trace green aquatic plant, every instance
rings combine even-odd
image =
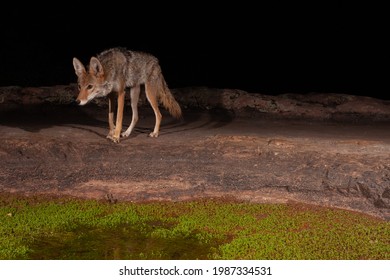
[[[0,196],[0,259],[274,259],[278,260],[283,259],[390,259],[390,223],[364,214],[344,210],[310,206],[301,204],[259,204],[211,199],[182,202],[164,202],[142,203],[121,202],[113,204],[94,200],[79,200],[67,198],[51,198],[51,199],[4,196]]]

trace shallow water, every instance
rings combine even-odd
[[[181,260],[208,259],[208,255],[216,244],[204,244],[197,239],[195,235],[186,236],[182,235],[166,238],[152,236],[150,231],[142,231],[127,225],[122,225],[115,228],[103,229],[97,229],[79,228],[73,231],[54,235],[37,240],[31,245],[32,251],[27,259],[47,260],[51,259],[56,260],[109,260],[132,259],[177,259]]]

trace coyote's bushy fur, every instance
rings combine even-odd
[[[73,58],[73,64],[78,80],[79,93],[76,100],[79,105],[84,105],[95,98],[108,96],[109,104],[109,111],[108,115],[109,131],[108,138],[117,143],[119,142],[120,136],[125,137],[129,136],[138,121],[138,104],[140,92],[140,86],[144,84],[146,96],[155,114],[155,126],[153,131],[149,135],[152,137],[158,137],[162,117],[158,105],[160,100],[165,108],[176,118],[180,118],[182,114],[180,106],[169,89],[163,76],[162,71],[157,58],[150,54],[142,52],[127,50],[123,48],[114,48],[103,51],[96,57],[91,57],[87,70],[82,63],[77,58]],[[126,131],[121,133],[122,127],[125,93],[125,89],[129,87],[130,91],[132,114],[132,120],[130,125]],[[116,123],[114,126],[114,107],[115,97],[117,97],[117,106]]]

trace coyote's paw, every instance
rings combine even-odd
[[[160,135],[159,134],[158,132],[151,132],[149,135],[149,137],[152,137],[156,138]]]
[[[115,137],[114,135],[111,135],[111,132],[108,136],[107,134],[107,138],[114,142],[115,143],[119,143],[120,141],[119,137]]]
[[[126,132],[122,132],[121,134],[122,138],[123,136],[124,138],[129,136],[130,134],[130,132],[124,131]]]

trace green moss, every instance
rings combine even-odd
[[[0,259],[320,259],[390,259],[390,223],[365,215],[348,211],[307,206],[299,204],[290,205],[256,204],[210,200],[202,200],[189,202],[123,203],[111,204],[89,200],[20,198],[0,197]]]

